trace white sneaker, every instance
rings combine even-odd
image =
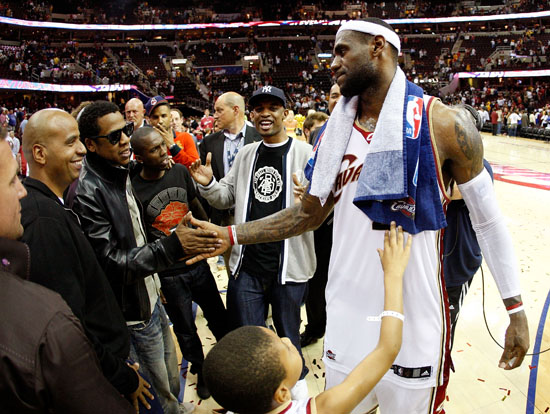
[[[179,413],[182,414],[190,414],[194,412],[195,410],[195,405],[189,402],[184,402],[179,405]]]
[[[305,379],[301,379],[303,380],[299,380],[291,390],[291,395],[292,399],[297,401],[302,400],[308,399],[309,397],[309,393],[306,381]]]

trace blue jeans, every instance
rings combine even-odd
[[[300,308],[304,300],[307,283],[298,283],[288,282],[284,285],[279,284],[276,278],[262,278],[261,276],[251,275],[241,270],[237,278],[229,277],[227,296],[227,308],[234,328],[249,325],[266,326],[265,322],[268,311],[268,307],[271,303],[273,322],[278,335],[282,337],[288,337],[302,356],[300,344]],[[302,358],[303,364],[300,379],[304,378],[308,371]]]
[[[130,358],[140,363],[140,368],[149,379],[158,396],[163,409],[166,414],[179,414],[179,403],[177,399],[180,387],[178,367],[176,351],[169,327],[167,314],[158,299],[149,321],[129,326],[131,342]]]
[[[204,357],[201,341],[197,333],[192,307],[193,300],[200,306],[210,329],[218,341],[229,331],[229,323],[226,310],[217,288],[214,278],[206,261],[202,261],[182,274],[161,277],[162,289],[166,299],[165,308],[174,326],[174,332],[177,338],[183,357],[192,364],[191,373],[198,373],[198,369],[202,369]]]

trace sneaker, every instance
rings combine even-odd
[[[211,395],[206,385],[201,371],[197,375],[197,395],[203,400],[209,399]]]

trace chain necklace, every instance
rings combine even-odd
[[[377,121],[373,118],[369,118],[365,121],[361,121],[359,117],[358,119],[359,123],[364,127],[370,132],[373,132],[375,129]]]

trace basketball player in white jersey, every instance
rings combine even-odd
[[[401,71],[396,64],[401,41],[391,27],[380,19],[369,18],[345,23],[336,34],[332,67],[344,98],[336,106],[317,150],[310,188],[300,204],[263,219],[228,228],[226,243],[251,244],[284,239],[318,227],[334,208],[334,240],[326,292],[327,304],[327,324],[324,355],[327,373],[327,388],[337,385],[377,343],[379,324],[376,317],[382,309],[383,291],[379,275],[382,271],[374,252],[383,245],[384,224],[372,219],[354,203],[360,177],[376,174],[383,164],[373,167],[363,163],[371,146],[389,138],[379,131],[402,130],[398,124],[383,125],[381,114],[389,111],[383,108]],[[449,357],[449,333],[448,305],[441,272],[440,229],[446,225],[443,214],[448,197],[447,190],[453,181],[457,182],[467,204],[483,254],[491,270],[510,318],[505,340],[505,348],[498,366],[509,371],[521,364],[529,346],[529,333],[520,293],[518,270],[511,240],[496,201],[490,177],[483,167],[483,146],[479,133],[465,114],[446,106],[436,99],[421,94],[411,102],[421,102],[415,109],[422,114],[422,136],[427,139],[430,156],[422,161],[433,169],[431,208],[442,213],[438,220],[424,216],[438,224],[427,230],[410,231],[415,239],[405,276],[404,295],[405,320],[402,347],[393,367],[352,413],[373,412],[379,404],[381,414],[408,413],[444,413],[443,404],[448,377]],[[340,143],[329,134],[337,134],[347,126],[342,120],[351,106],[353,112],[340,162],[324,162]],[[411,217],[415,228],[426,202],[409,203],[398,198],[391,207]],[[406,177],[416,186],[416,180],[426,172],[413,169]],[[411,128],[417,132],[412,138],[403,127],[406,144],[418,137],[416,124]],[[392,111],[406,123],[403,106]],[[332,176],[321,168],[336,169]],[[210,224],[194,221],[195,225],[205,227]],[[202,255],[191,260],[196,261],[208,256]],[[402,164],[407,165],[407,154]]]

